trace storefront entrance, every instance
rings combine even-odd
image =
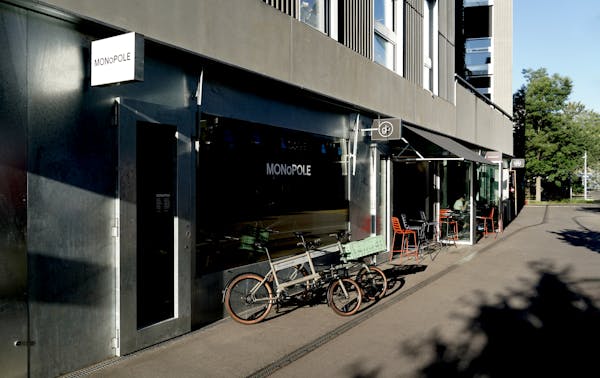
[[[493,183],[497,172],[495,165],[477,153],[448,137],[411,126],[403,125],[403,140],[390,142],[387,148],[389,159],[393,162],[392,183],[392,201],[391,210],[393,217],[405,214],[407,219],[420,219],[422,210],[429,221],[439,221],[439,209],[447,209],[451,217],[452,230],[441,229],[441,237],[447,241],[469,244],[475,243],[482,232],[478,232],[477,215],[487,214],[488,210],[497,200],[491,188],[495,187]],[[448,231],[452,231],[452,238],[448,238]],[[491,204],[488,198],[492,198]]]
[[[420,211],[424,211],[429,220],[435,218],[434,205],[438,200],[436,191],[433,186],[435,163],[424,161],[410,161],[393,163],[392,183],[393,187],[392,216],[398,217],[402,214],[406,215],[408,219],[420,219]]]
[[[126,354],[190,331],[190,263],[192,212],[193,202],[191,193],[193,189],[191,135],[194,120],[190,111],[169,109],[156,105],[130,100],[120,99],[115,106],[118,110],[119,150],[118,198],[116,202],[117,225],[116,229],[117,303],[116,329],[118,354]]]

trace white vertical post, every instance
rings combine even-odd
[[[587,197],[587,151],[585,151],[584,154],[584,200],[585,200],[589,199]]]
[[[376,235],[377,230],[376,229],[377,202],[377,153],[376,144],[371,144],[370,147],[370,204],[371,226],[371,234],[372,236]]]
[[[436,196],[433,208],[434,213],[431,217],[432,221],[436,222],[437,229],[435,230],[437,237],[437,241],[441,241],[441,228],[439,224],[439,214],[441,206],[441,163],[437,162],[435,166],[436,171],[434,175],[434,183],[433,181],[434,192]]]
[[[391,242],[391,226],[390,222],[392,213],[392,197],[391,168],[391,161],[388,157],[388,159],[384,160],[385,166],[385,191],[386,211],[384,219],[386,243],[388,250],[392,249],[390,245]]]

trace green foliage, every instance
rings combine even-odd
[[[515,154],[523,153],[526,159],[526,179],[533,183],[536,177],[542,177],[545,198],[563,198],[568,195],[570,187],[579,181],[578,174],[583,166],[583,155],[586,150],[592,161],[597,161],[600,156],[600,116],[596,113],[586,110],[584,104],[567,102],[572,90],[572,81],[568,78],[556,74],[549,76],[545,68],[535,70],[529,69],[522,71],[527,83],[513,96],[515,127]]]

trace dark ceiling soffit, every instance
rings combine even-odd
[[[414,150],[408,141],[404,138],[402,138],[405,143],[407,143],[407,147],[403,152],[407,149],[414,151],[419,156],[405,159],[399,157],[399,160],[407,161],[411,160],[414,161],[443,160],[467,160],[484,164],[496,165],[488,160],[461,144],[448,137],[438,134],[433,133],[404,124],[401,126],[407,129],[429,141],[435,144],[441,148],[456,156],[455,158],[443,157],[427,157]]]

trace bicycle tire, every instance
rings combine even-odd
[[[332,282],[328,289],[327,296],[328,303],[334,312],[342,316],[349,316],[355,314],[359,309],[362,302],[362,291],[359,285],[353,279],[347,278],[339,279]],[[347,297],[345,293],[349,293]]]
[[[384,297],[387,291],[387,278],[382,270],[376,266],[362,267],[358,273],[355,280],[359,285],[363,291],[363,296],[368,300],[378,300]]]
[[[224,301],[227,311],[232,318],[236,321],[243,324],[254,324],[264,320],[272,308],[273,302],[273,292],[268,282],[260,283],[265,279],[262,276],[251,273],[246,273],[238,276],[231,281],[226,290]],[[254,294],[250,291],[254,289],[259,285],[260,285]]]

